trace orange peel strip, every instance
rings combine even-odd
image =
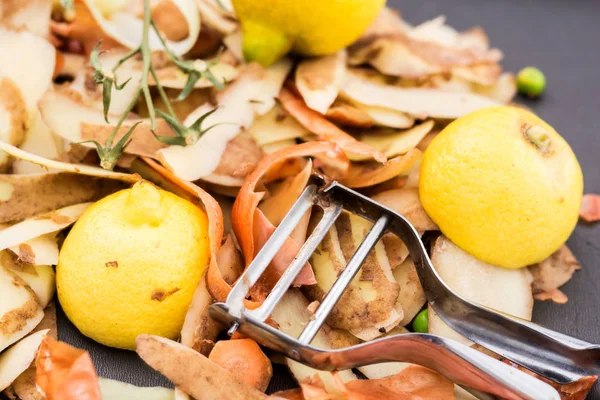
[[[47,400],[102,400],[98,377],[88,352],[71,346],[63,342],[57,341],[50,337],[46,337],[40,347],[36,362],[36,386],[44,393]]]
[[[345,151],[356,154],[367,155],[382,163],[387,160],[386,156],[382,153],[365,144],[360,142],[315,111],[307,107],[303,100],[284,87],[279,94],[279,99],[284,109],[302,125],[311,132],[317,135],[319,140],[335,143]]]
[[[580,218],[586,222],[595,222],[600,221],[600,195],[596,194],[585,194],[583,197],[579,214]]]
[[[251,216],[253,221],[255,220],[254,216],[260,202],[264,195],[264,192],[256,192],[256,189],[261,179],[269,170],[274,165],[284,160],[296,157],[319,156],[323,156],[339,160],[348,168],[349,162],[345,155],[333,142],[310,142],[288,147],[270,154],[263,158],[252,173],[245,180],[235,201],[232,211],[232,226],[242,250],[247,268],[254,257],[255,251],[255,245],[254,228],[253,224],[248,223]]]

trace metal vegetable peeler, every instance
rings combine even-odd
[[[313,184],[308,186],[233,288],[225,303],[216,303],[211,306],[210,313],[212,317],[227,324],[231,334],[237,330],[266,346],[310,367],[322,370],[343,370],[371,364],[396,361],[418,364],[436,371],[480,398],[487,399],[497,397],[509,399],[560,399],[558,392],[548,384],[469,347],[452,340],[429,334],[413,333],[390,336],[343,349],[320,349],[309,345],[371,250],[386,230],[398,236],[407,245],[429,303],[444,322],[463,336],[538,374],[561,384],[573,382],[585,376],[600,374],[600,347],[550,330],[529,322],[503,314],[468,301],[451,290],[441,279],[434,268],[417,231],[403,216],[336,182],[328,183],[316,177]],[[264,323],[332,225],[344,209],[373,222],[373,226],[329,291],[298,338],[291,337]],[[305,213],[314,205],[323,208],[323,216],[296,256],[261,306],[253,310],[244,308],[244,299]]]

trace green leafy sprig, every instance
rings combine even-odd
[[[116,136],[126,118],[135,107],[139,99],[143,94],[148,112],[152,131],[157,140],[168,145],[174,145],[185,146],[193,144],[207,131],[218,124],[213,125],[206,129],[202,129],[202,124],[208,116],[215,112],[216,108],[203,115],[188,127],[184,126],[179,120],[174,111],[169,98],[161,84],[151,60],[151,51],[149,45],[149,31],[151,27],[159,38],[164,50],[169,58],[182,72],[187,74],[188,78],[176,101],[184,100],[192,91],[197,81],[203,77],[207,79],[218,89],[224,89],[224,82],[220,82],[209,69],[214,65],[214,61],[190,60],[184,60],[172,52],[151,17],[150,0],[144,0],[143,25],[141,45],[133,49],[123,57],[109,70],[103,68],[99,58],[103,52],[99,51],[100,43],[95,46],[90,56],[90,61],[94,71],[93,79],[96,84],[102,85],[103,109],[104,117],[107,123],[113,87],[117,90],[121,90],[130,82],[131,78],[119,84],[117,80],[117,73],[120,66],[132,57],[142,55],[142,74],[140,87],[132,100],[123,113],[104,145],[94,141],[87,141],[95,145],[102,168],[112,170],[130,142],[135,129],[141,121],[134,124],[118,142],[113,145]],[[149,87],[148,76],[152,76],[158,92],[166,107],[167,112],[155,109]],[[164,120],[174,132],[176,136],[160,136],[155,133],[157,125],[157,115]]]

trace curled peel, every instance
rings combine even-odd
[[[255,246],[254,229],[253,224],[249,224],[248,220],[250,216],[254,217],[257,208],[265,193],[262,191],[256,191],[259,183],[264,176],[268,173],[272,166],[289,159],[301,157],[315,156],[325,156],[331,159],[336,159],[347,168],[349,163],[346,157],[335,144],[328,142],[309,142],[286,148],[268,155],[261,161],[253,172],[247,177],[233,206],[232,219],[232,225],[237,238],[242,250],[247,267],[249,265],[254,256]]]
[[[91,359],[89,353],[85,351],[55,340],[50,337],[46,337],[40,346],[36,363],[36,384],[48,400],[98,400],[102,399],[97,375]]]
[[[386,162],[385,155],[369,146],[358,141],[329,121],[322,115],[315,111],[307,107],[303,100],[294,94],[289,89],[283,88],[279,95],[279,99],[284,109],[309,131],[317,135],[317,138],[322,141],[331,142],[335,143],[343,150],[351,153],[367,155],[380,162]]]

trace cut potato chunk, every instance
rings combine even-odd
[[[34,292],[26,283],[26,282],[0,265],[0,352],[26,335],[34,329],[42,319],[44,315],[43,310]]]
[[[41,330],[23,339],[5,351],[0,356],[0,391],[5,389],[23,372],[29,367],[35,358],[38,350],[42,341],[45,337],[49,330]]]
[[[440,236],[434,243],[431,256],[432,262],[443,281],[460,295],[474,302],[498,311],[531,321],[533,305],[533,299],[531,287],[531,276],[527,269],[507,269],[491,265],[477,259],[461,249],[444,236]],[[429,332],[468,344],[472,343],[446,325],[430,308],[429,315]]]
[[[290,336],[297,338],[300,334],[311,317],[312,313],[308,310],[309,302],[300,292],[295,289],[289,289],[282,298],[270,316],[278,325],[279,330]],[[286,358],[286,362],[296,380],[301,383],[311,378],[315,375],[319,376],[328,392],[337,393],[340,389],[335,385],[333,376],[331,372],[317,370],[290,359]],[[321,329],[310,344],[318,348],[329,349],[333,348],[331,338],[325,331],[325,329]],[[349,370],[338,372],[344,382],[356,379],[356,376]]]
[[[393,277],[384,245],[380,241],[368,256],[359,272],[352,281],[335,307],[328,317],[328,324],[335,328],[346,329],[358,336],[372,337],[372,328],[378,325],[386,331],[397,325],[402,316],[392,314],[397,297],[399,288]],[[315,286],[307,287],[306,292],[312,300],[321,301],[345,267],[350,258],[371,227],[371,223],[355,215],[344,213],[337,220],[335,225],[327,234],[311,258],[311,264],[314,270],[317,282]]]

